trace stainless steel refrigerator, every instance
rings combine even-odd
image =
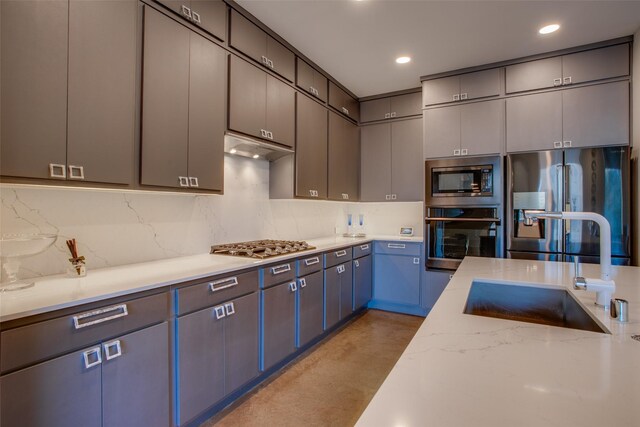
[[[596,223],[580,221],[538,220],[531,226],[524,226],[524,210],[561,211],[588,211],[598,213],[606,217],[611,226],[612,238],[612,263],[620,265],[629,265],[631,258],[631,247],[630,147],[582,148],[513,154],[507,155],[507,254],[508,258],[535,259],[572,262],[575,255],[583,262],[599,262],[599,228]]]

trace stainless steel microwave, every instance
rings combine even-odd
[[[483,206],[490,205],[495,206],[501,204],[502,185],[501,180],[501,160],[500,156],[461,158],[439,160],[430,160],[425,162],[426,191],[425,200],[427,206],[451,206],[472,205]]]

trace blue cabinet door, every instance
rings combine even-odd
[[[374,265],[374,297],[376,300],[409,305],[420,305],[420,257],[398,255],[376,254]]]

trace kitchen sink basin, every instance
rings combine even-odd
[[[540,287],[527,284],[519,284],[499,283],[481,280],[472,282],[464,312],[467,314],[533,323],[603,333],[607,333],[574,298],[566,289]]]

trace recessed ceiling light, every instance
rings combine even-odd
[[[260,156],[258,154],[254,154],[252,157],[255,159],[258,159]]]
[[[548,34],[552,33],[556,31],[560,28],[560,25],[558,24],[550,24],[539,29],[539,33],[542,34]]]
[[[231,154],[234,154],[238,151],[234,148],[232,148],[230,151]]]
[[[410,62],[411,60],[411,58],[407,56],[402,56],[395,59],[396,63],[400,64],[404,64]]]

